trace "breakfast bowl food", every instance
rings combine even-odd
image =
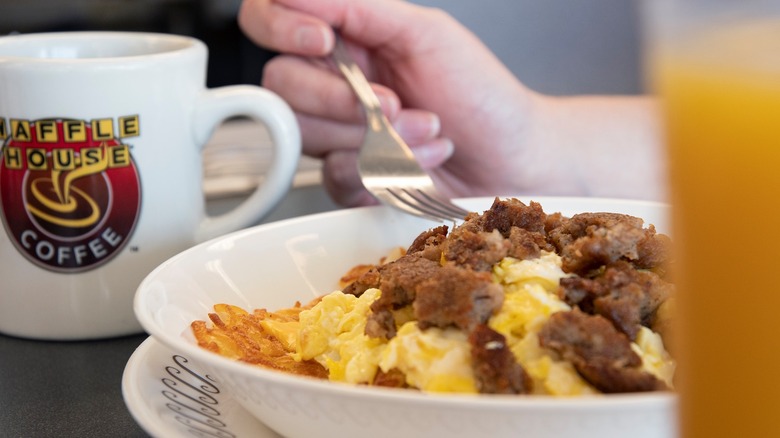
[[[235,360],[200,347],[192,323],[204,320],[224,303],[251,311],[257,309],[279,310],[292,307],[295,302],[307,303],[339,288],[339,279],[350,271],[352,289],[361,277],[352,268],[380,260],[400,246],[406,248],[423,233],[441,225],[378,206],[327,213],[284,221],[238,232],[195,247],[167,261],[147,277],[138,290],[135,303],[136,315],[149,334],[172,350],[184,354],[205,369],[250,412],[281,435],[292,437],[331,436],[392,436],[663,437],[673,437],[676,429],[675,408],[676,402],[668,366],[658,366],[653,377],[637,368],[628,374],[641,374],[640,386],[618,386],[624,394],[607,394],[615,389],[589,380],[582,384],[577,376],[589,374],[599,359],[572,359],[581,363],[574,372],[545,358],[526,370],[531,386],[525,391],[495,390],[519,385],[497,385],[482,373],[477,379],[434,379],[434,383],[418,378],[412,383],[417,389],[380,388],[360,383],[341,383],[282,372]],[[554,198],[536,197],[513,200],[526,207],[536,202],[547,212],[569,217],[579,213],[604,212],[627,214],[644,220],[644,226],[654,225],[660,233],[666,231],[666,206],[648,202],[584,198]],[[486,328],[481,356],[492,357],[493,347],[502,343],[493,336],[507,325],[481,317],[443,321],[434,296],[421,317],[422,325],[435,326],[432,330],[449,330],[446,326],[455,325],[472,333],[475,326]],[[493,198],[459,200],[460,204],[473,212],[483,212],[495,204]],[[551,350],[561,341],[550,329],[539,333],[537,323],[529,323],[523,328],[544,335]],[[642,330],[634,324],[624,324],[632,340],[640,339]],[[570,305],[546,313],[563,314],[586,306]],[[547,395],[562,387],[575,389],[566,396]],[[384,333],[385,338],[402,338],[408,330],[402,327],[397,333]],[[550,379],[550,369],[558,369],[562,379]],[[492,303],[489,313],[497,313],[501,303]],[[570,356],[571,352],[562,347],[556,356]],[[572,266],[568,269],[600,269],[594,267]],[[396,348],[395,357],[410,355]],[[486,314],[482,303],[479,310],[471,313]],[[410,369],[403,370],[407,377],[415,373]],[[326,326],[321,319],[314,325]],[[320,361],[334,360],[332,355]]]

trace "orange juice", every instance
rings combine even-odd
[[[723,27],[662,52],[656,64],[656,85],[663,98],[671,178],[674,238],[678,247],[677,266],[679,339],[677,355],[680,361],[677,383],[681,399],[681,437],[686,438],[739,437],[780,437],[780,285],[775,276],[780,270],[780,21]]]

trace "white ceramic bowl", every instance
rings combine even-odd
[[[374,262],[398,245],[408,246],[415,236],[436,224],[382,207],[343,210],[282,221],[237,232],[191,248],[162,264],[141,283],[135,298],[135,312],[143,327],[158,341],[198,363],[231,392],[246,409],[278,433],[290,437],[397,437],[487,437],[668,438],[676,435],[676,395],[668,393],[654,393],[573,398],[557,398],[534,396],[493,396],[433,395],[407,390],[360,387],[303,378],[237,362],[198,348],[189,329],[192,320],[204,320],[215,303],[229,303],[248,309],[263,307],[274,310],[335,290],[339,277],[355,264]],[[548,214],[559,211],[566,215],[599,211],[621,212],[641,217],[662,231],[667,231],[667,208],[660,204],[638,201],[579,198],[519,197],[522,201],[538,200]],[[488,209],[493,198],[465,199],[457,202],[474,212]]]

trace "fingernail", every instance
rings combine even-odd
[[[394,120],[400,109],[400,105],[397,99],[386,95],[382,93],[377,93],[377,96],[380,102],[380,105],[387,117]]]
[[[296,30],[295,35],[295,42],[298,49],[302,52],[316,54],[323,54],[326,49],[326,41],[328,37],[326,30],[322,26],[306,25]]]
[[[432,141],[422,144],[414,146],[412,150],[419,164],[425,169],[431,169],[439,166],[449,159],[454,154],[454,144],[450,139],[444,138],[439,138]]]
[[[401,136],[408,141],[412,141],[416,140],[425,141],[434,138],[438,135],[440,128],[440,122],[438,117],[434,114],[416,114],[412,115],[408,114],[404,114],[396,119],[394,126]]]

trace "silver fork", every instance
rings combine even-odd
[[[331,57],[342,74],[355,92],[365,111],[367,127],[363,143],[359,152],[358,165],[359,174],[366,189],[381,202],[410,214],[438,221],[461,221],[469,212],[456,205],[438,191],[430,177],[418,164],[409,147],[394,129],[382,112],[379,100],[362,71],[349,54],[340,36],[336,33],[335,46]]]

